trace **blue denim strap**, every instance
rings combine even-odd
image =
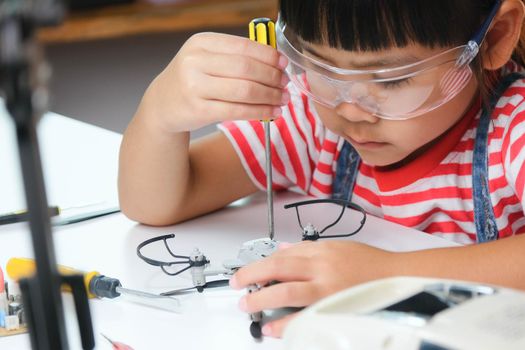
[[[477,242],[481,243],[496,240],[499,234],[492,205],[488,183],[488,132],[491,119],[491,114],[502,94],[507,90],[509,86],[517,80],[523,78],[523,75],[519,73],[512,73],[502,79],[491,95],[490,104],[490,108],[484,107],[479,122],[476,133],[473,156],[472,175],[474,215],[477,237]]]
[[[356,150],[346,141],[345,141],[341,150],[337,161],[336,174],[333,184],[332,194],[332,198],[336,199],[347,200],[347,201],[351,199],[360,162],[360,157]]]

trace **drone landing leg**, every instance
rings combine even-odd
[[[259,340],[263,339],[262,338],[262,330],[261,323],[263,315],[262,311],[261,311],[254,313],[250,313],[250,317],[252,321],[250,325],[250,333],[254,339]],[[252,284],[254,285],[249,285],[247,288],[248,293],[251,293],[260,290],[260,286],[256,284]]]
[[[253,321],[250,325],[250,333],[254,339],[259,341],[262,340],[262,335],[261,324],[260,320],[259,322]]]

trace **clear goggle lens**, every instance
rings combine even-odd
[[[457,47],[416,63],[400,67],[386,68],[375,70],[347,70],[325,64],[303,54],[297,40],[278,21],[277,30],[277,40],[279,50],[288,57],[289,63],[286,71],[294,85],[302,92],[318,103],[331,108],[335,108],[342,103],[352,103],[369,112],[386,119],[408,119],[425,113],[442,105],[457,95],[470,81],[472,74],[469,64],[476,52],[471,54],[467,45]],[[463,63],[458,64],[460,56]]]

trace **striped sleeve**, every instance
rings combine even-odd
[[[323,130],[317,117],[310,113],[301,95],[291,92],[291,102],[283,110],[282,116],[271,123],[271,144],[273,185],[276,190],[289,189],[295,190],[306,194],[312,182],[312,175],[318,154],[317,146],[322,142]],[[263,191],[266,187],[266,180],[265,135],[263,122],[255,121],[228,121],[222,123],[217,127],[225,134],[232,144],[242,163],[247,173],[257,187]]]
[[[522,80],[516,83],[520,86],[513,85],[508,91],[512,93],[499,100],[499,104],[503,101],[504,105],[501,109],[508,109],[513,108],[507,121],[503,135],[501,149],[505,175],[509,185],[513,187],[514,192],[521,202],[525,207],[525,196],[524,192],[525,182],[525,97],[525,85]]]

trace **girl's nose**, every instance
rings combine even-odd
[[[355,104],[346,102],[343,102],[336,107],[335,111],[338,115],[351,122],[366,122],[374,124],[378,122],[380,118],[370,112],[364,110]]]

